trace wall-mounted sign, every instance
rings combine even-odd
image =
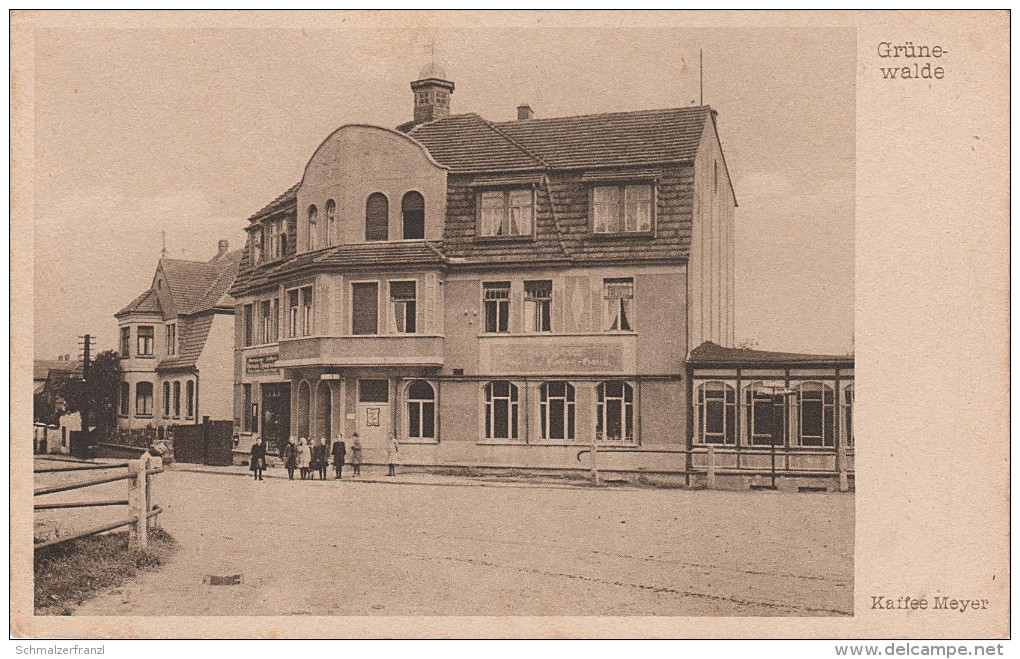
[[[278,374],[280,370],[274,366],[278,359],[278,354],[266,354],[246,357],[246,365],[245,370],[247,374]]]
[[[366,409],[366,426],[373,426],[377,427],[380,426],[380,408],[372,407]]]
[[[506,346],[494,347],[491,354],[491,364],[505,366],[527,372],[550,372],[557,373],[580,372],[617,372],[623,369],[623,357],[621,348],[614,346],[563,346],[547,345],[538,350],[523,350],[518,347]]]

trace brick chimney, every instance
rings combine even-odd
[[[217,254],[214,260],[218,260],[222,258],[229,250],[229,241],[225,239],[220,239],[218,242],[218,249]]]
[[[532,119],[534,117],[534,113],[530,105],[526,104],[522,104],[517,107],[517,119],[520,121]]]

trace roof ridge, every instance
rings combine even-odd
[[[230,262],[236,258],[236,266],[239,270],[241,258],[245,249],[241,248],[233,251],[228,251],[214,261],[205,262],[206,264],[218,268],[220,271],[212,282],[203,292],[200,300],[204,302],[206,297],[219,285],[224,276],[228,275],[231,269],[236,267]]]
[[[542,158],[533,153],[513,138],[498,128],[495,123],[488,121],[484,117],[479,117],[485,125],[516,147],[525,154],[544,167],[548,168],[550,166]]]
[[[500,126],[507,125],[526,125],[530,123],[541,123],[561,120],[615,116],[644,114],[663,113],[687,110],[698,110],[711,111],[711,106],[707,105],[698,105],[696,106],[686,106],[637,110],[617,111],[585,114],[569,115],[553,117],[534,118],[525,120],[510,120],[497,122]]]
[[[420,128],[436,124],[445,120],[458,118],[475,117],[484,122],[487,121],[476,112],[469,112],[467,113],[453,114],[438,118],[427,122],[423,122],[416,124],[404,134],[411,135]]]

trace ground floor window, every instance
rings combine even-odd
[[[241,416],[242,416],[242,432],[251,432],[251,419],[250,412],[252,404],[252,385],[249,383],[244,383],[242,386],[243,404]]]
[[[575,440],[575,391],[573,386],[566,382],[547,382],[540,386],[540,401],[539,405],[541,438],[547,440]]]
[[[189,380],[186,384],[186,414],[187,418],[194,418],[194,381]]]
[[[834,401],[832,388],[826,384],[814,382],[806,382],[799,387],[797,397],[798,401],[799,435],[801,446],[820,447],[834,447]]]
[[[783,392],[775,388],[758,384],[751,387],[746,394],[746,422],[748,443],[752,446],[783,446],[786,440],[787,398]]]
[[[634,441],[633,429],[634,421],[633,403],[634,399],[633,387],[628,383],[621,381],[611,381],[600,383],[596,389],[596,437],[601,440],[612,441]]]
[[[130,384],[127,382],[122,382],[120,386],[120,415],[128,417],[130,405]]]
[[[736,399],[733,387],[723,382],[708,382],[699,386],[697,400],[697,415],[696,438],[699,443],[706,444],[735,444],[736,430],[735,414],[736,410]]]
[[[151,416],[153,403],[153,386],[151,382],[140,382],[136,384],[136,416]]]
[[[170,417],[171,403],[171,386],[169,382],[163,382],[163,415],[166,419]]]
[[[519,437],[518,431],[519,417],[519,397],[517,385],[506,381],[494,381],[485,385],[484,391],[485,399],[485,439],[515,439]]]
[[[846,446],[850,448],[854,447],[854,438],[852,418],[852,411],[854,400],[854,387],[851,385],[844,390],[844,399],[843,404],[844,410],[845,438]]]
[[[414,439],[435,439],[435,393],[433,388],[429,383],[422,381],[414,381],[407,388],[407,437]]]
[[[181,386],[180,381],[175,381],[173,384],[173,415],[176,419],[180,416],[181,402]]]

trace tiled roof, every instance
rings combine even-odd
[[[204,297],[198,306],[199,311],[215,307],[233,307],[234,301],[228,292],[236,277],[241,258],[245,250],[236,250],[225,255],[214,264],[220,271],[219,276],[206,292]]]
[[[213,321],[214,314],[203,314],[189,318],[178,320],[178,355],[162,359],[157,365],[156,370],[161,371],[194,367],[203,349]]]
[[[33,380],[44,380],[48,378],[51,370],[63,372],[73,372],[78,368],[79,363],[75,361],[51,360],[34,360],[33,367]]]
[[[826,355],[780,352],[723,347],[713,342],[705,342],[691,351],[688,362],[695,365],[715,365],[724,364],[747,365],[794,365],[817,364],[833,364],[852,365],[854,361],[853,355]]]
[[[124,308],[115,314],[115,318],[132,313],[143,313],[162,314],[163,310],[160,304],[155,290],[149,289],[141,294]]]
[[[290,204],[296,202],[296,193],[300,185],[300,181],[290,188],[250,217],[250,221],[269,215],[286,207]]]
[[[166,282],[179,314],[188,314],[209,309],[217,305],[221,296],[227,291],[237,270],[242,250],[238,250],[207,262],[202,262],[162,258],[160,263]]]
[[[332,271],[348,268],[381,267],[392,266],[438,265],[445,262],[445,258],[439,247],[439,243],[415,242],[386,242],[340,245],[301,254],[283,261],[272,262],[247,271],[242,270],[229,293],[239,295],[274,281],[279,277],[319,267],[329,267]]]
[[[600,167],[616,167],[690,161],[694,160],[705,123],[712,112],[708,105],[681,108],[612,113],[557,118],[491,123],[474,114],[455,115],[415,127],[409,134],[424,145],[437,161],[450,167],[453,172],[472,172],[532,169],[582,169]]]

